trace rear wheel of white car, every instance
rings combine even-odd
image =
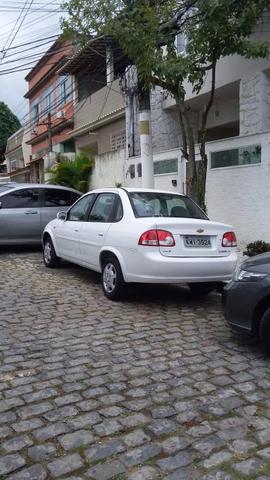
[[[120,265],[118,261],[115,257],[110,257],[105,259],[102,266],[102,286],[104,293],[107,298],[111,300],[116,301],[122,298],[124,294],[125,290],[125,283],[123,277],[122,271]]]
[[[208,282],[206,283],[189,283],[188,285],[190,289],[192,294],[198,296],[206,296],[216,289],[216,284],[214,283]]]
[[[270,308],[268,308],[264,314],[262,318],[260,323],[259,334],[262,346],[263,349],[265,353],[270,353]]]
[[[50,268],[54,268],[58,266],[59,266],[61,260],[56,254],[53,243],[50,237],[46,237],[44,243],[43,256],[44,262],[46,267]]]

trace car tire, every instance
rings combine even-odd
[[[259,328],[259,335],[262,346],[264,352],[269,354],[270,352],[270,308],[268,308],[265,312],[261,320]]]
[[[206,296],[216,289],[216,284],[211,282],[203,282],[201,283],[189,283],[188,285],[192,294],[195,296]]]
[[[116,301],[120,300],[123,296],[125,292],[125,283],[122,272],[121,267],[118,261],[115,257],[109,257],[103,262],[102,269],[102,285],[103,291],[106,297],[112,301]]]
[[[43,258],[45,266],[49,268],[55,268],[59,266],[61,260],[56,254],[54,246],[52,241],[50,237],[46,237],[44,242],[43,253]]]

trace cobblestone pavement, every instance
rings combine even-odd
[[[222,318],[219,295],[212,295],[205,301],[195,301],[184,287],[146,287],[134,288],[123,303],[113,303],[105,299],[101,291],[98,275],[74,266],[66,265],[57,270],[45,270],[40,251],[25,251],[5,251],[0,254],[0,291],[1,298],[0,321],[0,435],[1,443],[0,478],[14,480],[70,479],[123,480],[193,480],[270,479],[270,433],[269,360],[263,356],[258,346],[245,343],[230,333]]]

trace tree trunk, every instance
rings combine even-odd
[[[188,161],[189,169],[189,173],[186,179],[187,193],[192,199],[196,200],[196,169],[195,150],[195,146],[193,130],[190,121],[187,109],[182,98],[178,95],[176,95],[175,98],[177,106],[181,133],[182,139],[182,151],[184,158]]]
[[[208,159],[205,146],[206,146],[207,122],[209,113],[211,108],[213,104],[215,92],[216,80],[216,62],[214,62],[212,69],[212,77],[210,97],[204,113],[203,112],[201,128],[199,133],[200,153],[201,161],[197,183],[197,190],[198,202],[201,208],[206,212],[206,201],[205,203],[206,185],[207,173]]]

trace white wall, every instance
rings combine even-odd
[[[211,219],[232,224],[238,236],[238,242],[242,247],[247,243],[257,240],[262,240],[270,242],[270,136],[270,132],[259,135],[250,135],[243,137],[235,137],[230,139],[207,143],[207,152],[209,160],[207,183],[207,190],[206,199],[208,214]],[[210,160],[211,152],[251,145],[260,144],[262,148],[261,159],[261,164],[247,165],[213,169],[210,168]]]
[[[95,164],[90,180],[90,188],[92,189],[96,188],[111,187],[115,187],[117,182],[118,183],[124,184],[125,180],[124,175],[124,168],[126,156],[126,149],[119,149],[117,151],[95,156]]]

